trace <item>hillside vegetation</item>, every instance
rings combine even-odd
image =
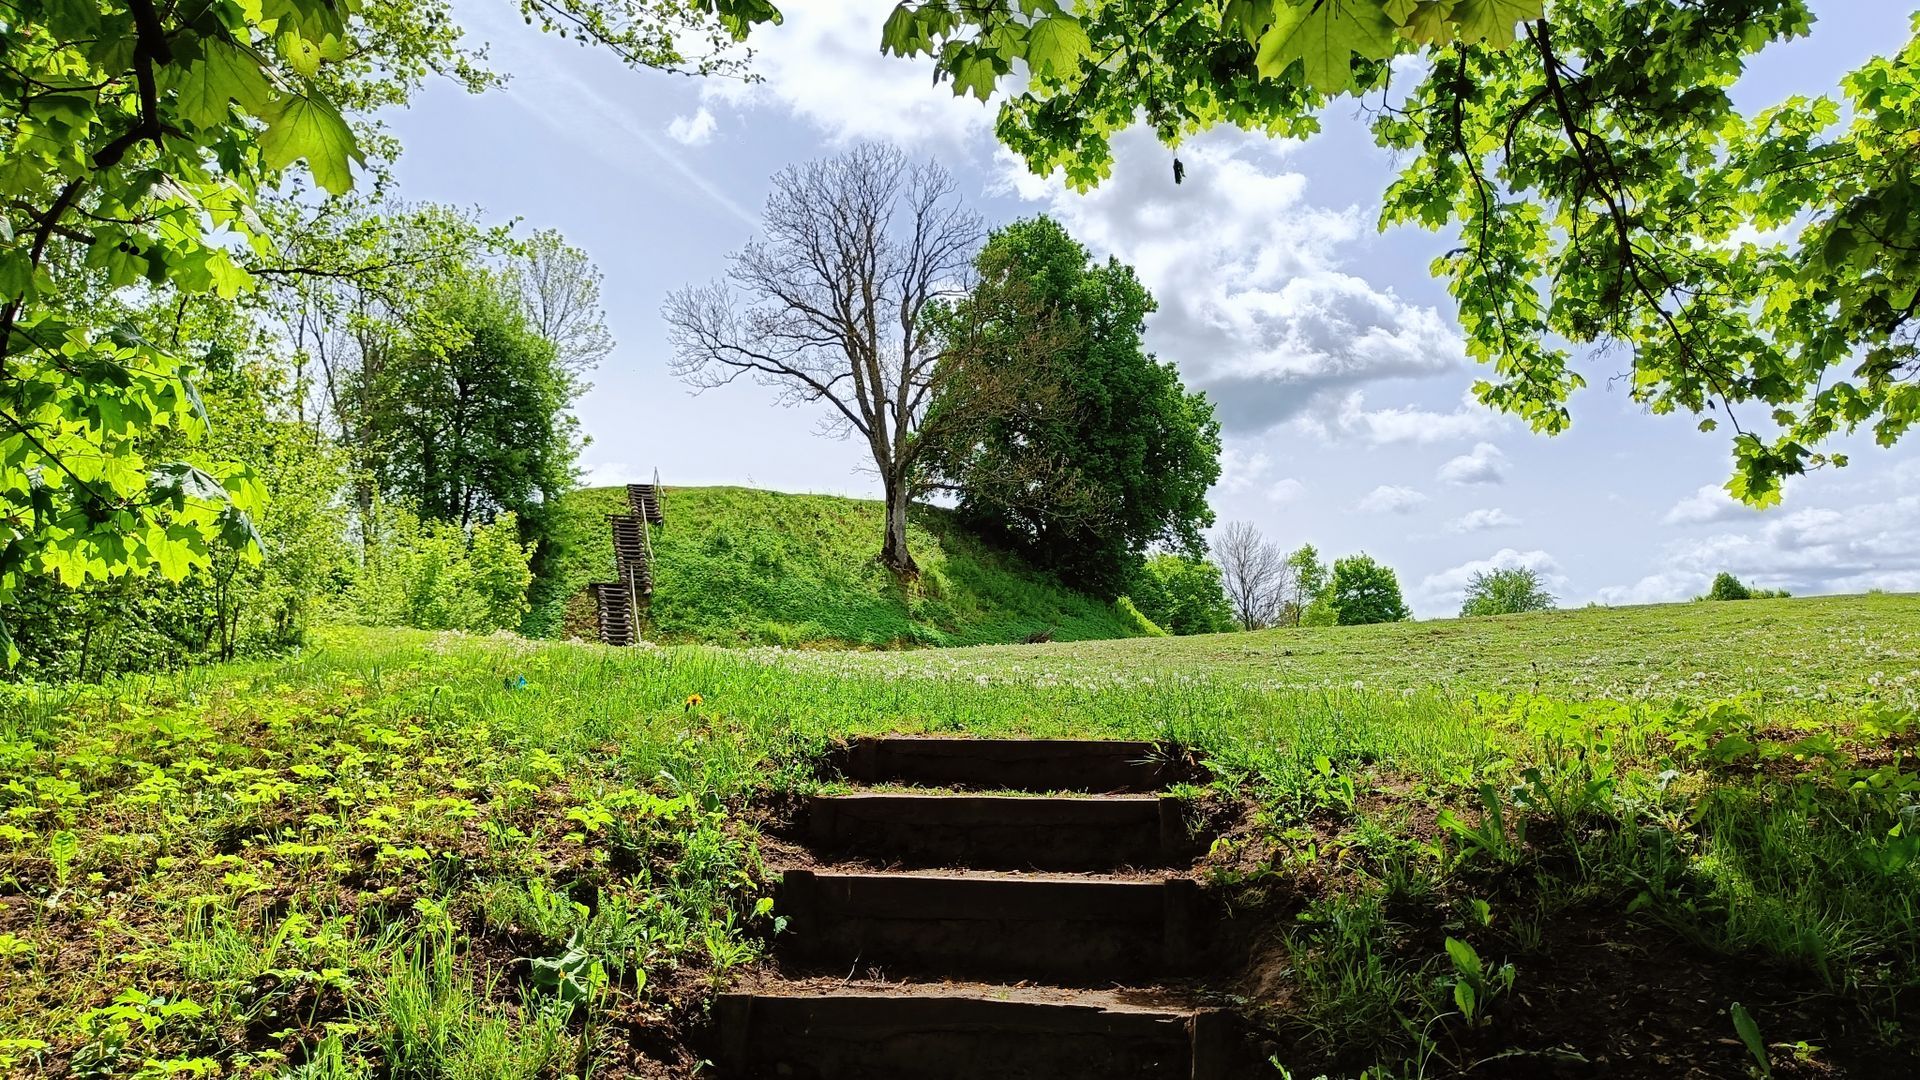
[[[644,632],[652,640],[729,644],[955,645],[1018,642],[1040,632],[1065,641],[1124,637],[1132,632],[1108,603],[1068,589],[1015,556],[986,546],[962,530],[944,509],[916,505],[911,516],[910,545],[922,572],[918,582],[904,588],[875,560],[884,521],[881,502],[819,495],[797,495],[733,487],[666,489],[666,526],[654,529],[655,591]],[[622,488],[591,488],[568,495],[561,526],[569,546],[557,571],[553,595],[570,598],[562,624],[567,635],[592,638],[592,600],[581,591],[589,581],[610,579],[613,555],[606,515],[626,510]]]
[[[773,809],[831,786],[816,768],[828,739],[880,731],[1168,738],[1206,753],[1215,779],[1193,795],[1243,813],[1194,873],[1265,944],[1236,993],[1293,1076],[1546,1076],[1473,1067],[1484,1060],[1608,1061],[1604,1075],[1631,1078],[1763,1075],[1826,1080],[1914,1075],[1920,1052],[1909,1004],[1920,990],[1920,845],[1906,835],[1919,782],[1920,597],[1854,598],[1568,612],[1563,615],[1204,639],[886,653],[608,647],[422,631],[329,629],[301,656],[66,688],[0,686],[0,912],[0,1076],[211,1075],[346,1080],[404,1076],[691,1076],[711,1049],[701,1002],[762,964],[781,917],[758,826]],[[1586,660],[1628,673],[1610,688],[1575,682]],[[1544,697],[1515,685],[1537,664]]]

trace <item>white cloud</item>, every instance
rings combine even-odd
[[[710,142],[717,127],[717,121],[710,109],[702,105],[694,114],[675,117],[668,125],[667,132],[670,137],[683,145],[700,146]]]
[[[718,79],[703,80],[702,96],[746,107],[781,107],[818,127],[831,141],[880,140],[911,146],[942,142],[956,146],[973,133],[990,133],[996,110],[974,98],[957,98],[950,83],[934,84],[932,64],[925,58],[887,57],[880,52],[881,29],[896,0],[837,0],[831,3],[782,5],[783,22],[776,32],[754,36],[752,70],[763,79],[758,84]]]
[[[1221,473],[1215,485],[1216,489],[1225,494],[1238,494],[1251,490],[1271,473],[1272,463],[1265,451],[1245,449],[1239,445],[1229,443],[1223,447],[1220,457]]]
[[[1675,525],[1701,524],[1748,519],[1757,515],[1758,511],[1736,500],[1719,485],[1708,484],[1700,487],[1693,494],[1681,499],[1668,511],[1663,520],[1666,524]]]
[[[1336,422],[1339,433],[1358,437],[1373,445],[1411,443],[1423,445],[1469,438],[1490,433],[1498,423],[1498,415],[1478,402],[1469,390],[1463,394],[1461,405],[1452,411],[1443,412],[1408,406],[1369,410],[1365,408],[1364,392],[1355,390],[1342,401]]]
[[[1470,511],[1451,521],[1447,526],[1448,531],[1456,533],[1474,533],[1518,526],[1521,521],[1501,508],[1483,508]]]
[[[1263,430],[1298,415],[1310,405],[1381,379],[1429,376],[1458,369],[1465,364],[1464,343],[1450,319],[1342,269],[1342,250],[1370,233],[1371,213],[1354,206],[1328,210],[1307,200],[1306,178],[1287,164],[1293,144],[1225,128],[1196,138],[1180,148],[1186,182],[1173,184],[1168,151],[1144,128],[1134,128],[1115,138],[1113,176],[1086,195],[1069,192],[1058,179],[1033,177],[1021,162],[1002,152],[1006,188],[1024,200],[1038,203],[1098,253],[1114,255],[1134,266],[1160,305],[1149,321],[1148,346],[1180,365],[1187,382],[1208,390],[1228,430]]]
[[[1549,590],[1558,594],[1563,593],[1568,581],[1556,560],[1544,550],[1519,551],[1512,548],[1504,548],[1487,558],[1470,561],[1424,577],[1417,593],[1425,609],[1457,609],[1473,576],[1501,569],[1526,568],[1538,573]]]
[[[1285,504],[1296,500],[1305,493],[1306,486],[1302,481],[1289,477],[1280,479],[1267,489],[1267,496],[1270,501],[1277,504]]]
[[[627,483],[648,481],[652,478],[648,471],[625,462],[610,462],[586,465],[581,479],[581,487],[601,487],[623,485]]]
[[[1507,460],[1503,452],[1491,443],[1480,442],[1469,453],[1452,458],[1441,466],[1436,477],[1443,482],[1456,485],[1501,484],[1506,480]]]
[[[1427,496],[1411,487],[1392,485],[1380,485],[1357,502],[1356,509],[1369,513],[1388,513],[1407,514],[1428,501]]]
[[[1751,587],[1784,588],[1798,595],[1857,592],[1878,588],[1896,592],[1920,591],[1920,496],[1906,495],[1840,508],[1814,506],[1771,516],[1759,527],[1669,543],[1662,552],[1663,569],[1631,584],[1600,589],[1599,598],[1611,604],[1681,600],[1703,592],[1717,572],[1730,571]]]

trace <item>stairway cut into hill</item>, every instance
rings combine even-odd
[[[627,484],[628,513],[607,515],[613,542],[615,581],[590,583],[588,587],[594,597],[599,637],[604,644],[626,646],[640,641],[640,613],[650,602],[654,590],[651,528],[665,525],[662,490],[656,470],[652,484]]]
[[[721,996],[715,1008],[722,1080],[959,1080],[963,1078],[1210,1080],[1231,1075],[1235,1039],[1230,1015],[1212,1006],[1194,977],[1205,964],[1212,922],[1196,882],[1182,872],[1200,850],[1179,800],[1160,794],[1168,785],[1200,774],[1198,766],[1150,743],[980,739],[867,738],[842,749],[833,764],[867,790],[810,798],[803,831],[816,864],[784,871],[775,909],[789,921],[776,943],[779,973]]]

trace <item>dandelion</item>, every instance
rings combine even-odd
[[[698,693],[692,693],[686,698],[683,711],[691,711],[701,706],[704,700],[702,695]]]

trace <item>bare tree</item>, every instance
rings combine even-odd
[[[745,375],[780,390],[783,404],[824,402],[833,410],[826,429],[843,437],[856,433],[866,441],[886,496],[886,527],[880,560],[898,573],[918,572],[907,546],[907,514],[923,444],[919,432],[934,386],[941,351],[929,317],[937,304],[965,293],[973,254],[983,236],[979,218],[958,203],[953,178],[935,164],[912,165],[893,147],[862,145],[840,155],[777,173],[764,215],[764,236],[734,255],[724,280],[671,294],[664,309],[674,351],[673,372],[698,390],[726,385]]]
[[[1250,630],[1271,626],[1279,619],[1285,602],[1292,589],[1293,568],[1282,551],[1248,521],[1234,521],[1225,527],[1213,544],[1214,559],[1221,569],[1223,586],[1242,626]]]
[[[568,244],[562,235],[553,229],[536,232],[509,266],[507,273],[528,319],[538,334],[554,345],[561,367],[576,381],[605,358],[615,345],[605,325],[601,297],[602,274],[585,252]]]

